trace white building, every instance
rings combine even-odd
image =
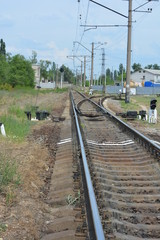
[[[133,73],[132,72],[130,77],[133,82],[138,83],[139,86],[143,86],[141,85],[146,81],[150,81],[154,83],[160,83],[160,70],[146,69],[142,69],[140,70]]]
[[[32,64],[32,67],[35,73],[35,82],[36,86],[39,86],[40,84],[40,65],[38,64]]]
[[[42,79],[41,81],[40,76],[40,65],[38,64],[32,64],[32,67],[34,71],[35,75],[35,84],[36,88],[38,86],[44,89],[54,89],[55,87],[55,82],[50,82],[47,80]]]

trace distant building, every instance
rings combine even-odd
[[[133,73],[131,73],[130,79],[134,82],[140,86],[144,86],[143,85],[145,81],[150,81],[154,83],[160,83],[160,70],[148,69],[142,69]]]
[[[32,64],[32,67],[35,73],[35,82],[36,86],[39,86],[40,84],[40,65],[36,64]]]
[[[39,86],[43,89],[54,89],[55,87],[55,82],[51,81],[53,82],[47,81],[49,80],[45,80],[42,78],[41,80],[40,75],[40,65],[38,64],[32,64],[32,67],[35,73],[35,83],[36,87]]]

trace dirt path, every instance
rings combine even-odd
[[[1,154],[5,154],[11,159],[16,159],[18,170],[21,176],[20,184],[16,189],[9,186],[6,193],[0,192],[0,240],[21,240],[25,239],[30,240],[39,240],[48,216],[52,211],[51,207],[46,202],[46,197],[48,193],[48,181],[52,173],[55,159],[55,155],[60,135],[61,123],[55,123],[51,121],[42,121],[37,123],[33,128],[31,133],[24,143],[18,143],[8,142],[8,140],[0,139],[0,144]],[[60,117],[65,107],[66,101],[68,98],[68,93],[64,93],[58,99],[55,95],[55,101],[59,103],[53,108],[53,113]],[[45,100],[45,104],[52,99],[48,95],[48,100]]]

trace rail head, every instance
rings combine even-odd
[[[76,125],[78,136],[80,144],[82,158],[85,175],[87,186],[89,198],[91,209],[94,226],[95,232],[97,239],[98,240],[105,240],[105,238],[101,221],[100,217],[97,203],[93,187],[90,173],[88,165],[84,146],[80,129],[78,118],[76,111],[76,106],[74,101],[73,98],[72,91],[71,94],[71,101],[74,114]]]
[[[160,146],[141,133],[137,130],[133,128],[123,121],[116,116],[111,113],[108,109],[106,109],[102,106],[101,106],[92,100],[93,99],[88,98],[83,94],[79,92],[77,92],[93,104],[101,109],[101,111],[108,115],[109,116],[114,120],[120,124],[124,129],[125,130],[131,134],[132,134],[133,138],[138,141],[141,145],[148,149],[154,156],[160,160]]]

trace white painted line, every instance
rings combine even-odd
[[[60,142],[71,140],[73,139],[70,138],[65,138],[67,139],[60,140]]]
[[[120,146],[118,145],[122,146],[129,145],[134,143],[134,141],[130,140],[128,140],[120,142],[107,142],[99,143],[91,140],[87,140],[87,143],[100,146]]]
[[[154,143],[160,145],[160,142],[152,140],[150,140]]]
[[[61,145],[62,144],[71,142],[73,140],[71,138],[66,138],[68,139],[59,140],[61,141],[58,143],[56,144]]]

